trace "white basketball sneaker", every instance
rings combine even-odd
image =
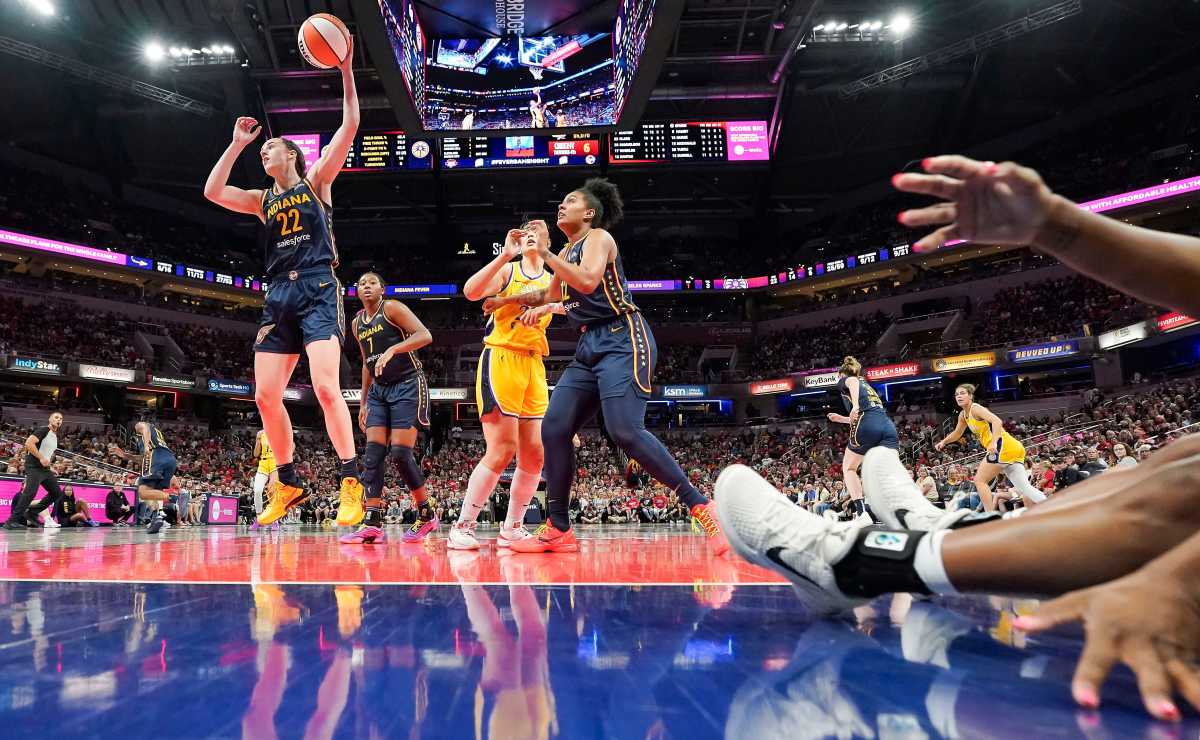
[[[474,532],[478,522],[456,522],[450,529],[448,537],[447,548],[454,550],[479,550],[480,544],[476,537]]]
[[[896,450],[883,447],[874,447],[866,453],[861,469],[861,473],[864,496],[873,514],[889,528],[922,531],[932,531],[951,528],[972,513],[969,509],[944,510],[935,506],[926,499],[902,463]]]
[[[533,533],[529,532],[523,525],[510,529],[502,524],[496,543],[498,548],[511,548],[512,543],[534,537]]]
[[[62,524],[58,523],[48,512],[43,515],[44,519],[43,524],[44,527],[53,529],[60,528]]]
[[[864,524],[858,521],[833,522],[810,513],[796,505],[750,468],[733,464],[721,473],[716,484],[714,498],[719,521],[734,550],[746,560],[779,573],[792,583],[796,592],[815,615],[835,614],[866,603],[867,599],[853,598],[842,593],[836,583],[832,567],[848,554]]]

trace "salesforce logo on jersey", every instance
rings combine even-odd
[[[236,395],[252,395],[252,384],[214,379],[208,379],[208,388],[209,392]]]
[[[62,363],[38,359],[13,356],[10,360],[10,369],[28,372],[46,374],[54,374],[58,375],[63,373],[63,367]]]
[[[707,391],[706,386],[700,385],[668,385],[662,387],[662,393],[663,397],[676,399],[683,398],[703,398]]]

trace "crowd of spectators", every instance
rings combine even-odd
[[[144,368],[145,362],[132,345],[132,335],[137,322],[117,314],[92,313],[81,321],[77,305],[70,301],[46,297],[37,302],[23,300],[19,297],[0,296],[0,353],[21,352],[67,360],[119,365],[123,367]]]
[[[873,364],[880,359],[874,346],[893,319],[889,315],[878,312],[850,319],[837,319],[826,322],[820,326],[786,330],[758,337],[751,360],[746,367],[748,379],[778,377],[789,373],[812,369],[837,367],[846,355],[853,355],[865,365]]]

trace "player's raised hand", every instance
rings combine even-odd
[[[510,229],[507,233],[502,252],[506,257],[510,259],[520,255],[525,236],[525,232],[520,229]]]
[[[519,317],[520,322],[527,326],[535,326],[541,318],[551,311],[551,306],[547,304],[528,309],[522,313]]]
[[[505,302],[499,297],[494,296],[486,298],[483,302],[482,307],[484,314],[489,316],[505,304]]]
[[[913,245],[917,252],[931,251],[952,240],[962,240],[993,244],[1030,244],[1046,222],[1054,195],[1034,170],[1009,162],[1002,163],[982,162],[957,155],[930,157],[921,163],[928,174],[900,174],[893,177],[892,184],[901,191],[933,196],[946,202],[899,213],[898,218],[902,224],[912,227],[939,226]]]
[[[340,64],[337,65],[339,69],[345,73],[351,72],[354,58],[354,37],[349,34],[347,41],[347,52],[345,57]]]
[[[233,132],[233,142],[241,146],[245,146],[252,142],[259,135],[261,128],[257,120],[252,117],[243,116],[236,120]]]

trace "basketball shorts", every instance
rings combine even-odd
[[[597,393],[601,399],[605,399],[624,396],[631,384],[637,396],[643,399],[650,399],[657,356],[657,346],[652,333],[639,312],[624,316],[611,322],[584,327],[572,363],[566,368],[557,385]]]
[[[137,482],[138,486],[146,485],[156,490],[164,490],[169,487],[177,469],[177,459],[169,449],[159,447],[155,449],[143,459],[142,475]]]
[[[331,267],[321,266],[292,272],[276,277],[269,285],[258,333],[254,345],[254,351],[284,354],[299,354],[308,343],[335,337],[340,344],[345,338],[344,309],[341,286]]]
[[[852,422],[850,426],[850,437],[848,447],[850,451],[860,455],[865,455],[867,451],[875,447],[885,447],[898,450],[899,444],[897,431],[893,423],[887,415],[879,411],[868,411],[860,414],[857,422]]]
[[[544,416],[549,400],[548,383],[543,358],[540,352],[533,350],[521,351],[485,345],[479,361],[476,380],[476,403],[481,418],[497,409],[505,416],[527,419],[540,419]]]
[[[382,427],[391,430],[409,429],[415,427],[429,428],[430,422],[430,398],[427,380],[423,373],[417,373],[407,378],[388,385],[375,383],[370,387],[365,402],[367,406],[367,428]]]
[[[1013,438],[1007,437],[1001,437],[997,446],[997,452],[994,456],[989,453],[985,455],[985,461],[1002,465],[1009,465],[1019,463],[1023,464],[1026,456],[1026,452],[1023,446]]]

